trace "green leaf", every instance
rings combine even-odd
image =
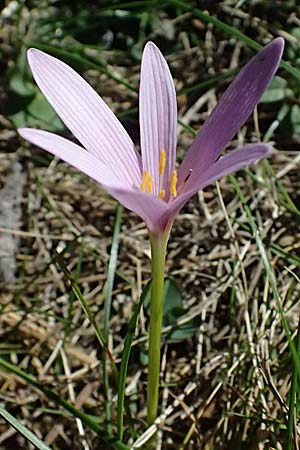
[[[299,105],[296,105],[296,104],[291,107],[291,121],[294,135],[295,134],[299,134],[300,132],[300,109]]]
[[[272,81],[269,87],[265,92],[263,96],[260,101],[262,103],[270,103],[280,101],[286,98],[289,98],[293,96],[293,92],[292,90],[288,88],[288,81],[278,76],[275,76]]]
[[[185,340],[194,336],[197,332],[199,328],[199,320],[193,319],[193,320],[181,325],[176,329],[173,330],[169,335],[167,341],[171,343],[177,343]]]
[[[28,65],[27,58],[27,54],[26,47],[22,47],[18,56],[14,67],[10,70],[8,75],[9,77],[9,86],[10,90],[17,94],[21,96],[29,97],[34,95],[37,89],[35,84],[33,81]]]
[[[173,317],[174,309],[178,309],[183,310],[182,296],[173,279],[167,278],[165,279],[164,294],[163,317],[163,323],[165,326],[170,325]]]
[[[185,315],[186,311],[183,307],[182,297],[180,292],[175,283],[172,279],[168,278],[165,281],[164,294],[163,317],[163,327],[167,327],[169,326],[173,327],[169,333],[167,337],[167,342],[180,342],[184,340],[193,336],[197,331],[199,327],[199,318],[194,318],[190,320],[185,323],[179,325],[178,322],[180,318]]]
[[[54,110],[45,98],[41,92],[37,92],[37,93],[33,100],[29,105],[28,108],[28,112],[35,118],[43,122],[48,123],[52,123],[54,119],[58,125],[60,123],[62,128],[62,123]]]
[[[5,409],[1,406],[0,407],[0,415],[15,429],[21,434],[25,437],[25,439],[33,444],[37,449],[42,450],[52,450],[48,446],[35,436],[28,428],[23,425],[13,416]]]
[[[53,109],[40,92],[36,90],[36,94],[32,101],[27,102],[23,100],[29,97],[15,96],[14,100],[16,112],[10,115],[9,117],[17,128],[26,127],[41,128],[45,128],[50,131],[60,131],[64,130],[64,125]]]
[[[10,76],[9,86],[12,91],[22,96],[31,96],[35,94],[36,89],[35,85],[31,82],[26,80],[24,76],[19,69],[19,68],[16,67],[11,71]]]
[[[188,311],[183,307],[182,296],[174,280],[170,278],[165,278],[164,293],[163,316],[162,322],[163,328],[168,327],[173,327],[167,334],[166,340],[170,343],[180,342],[195,335],[199,328],[200,322],[200,318],[196,317],[181,324],[178,323]],[[144,301],[145,308],[149,308],[151,296],[151,290],[149,289]],[[148,364],[147,356],[145,355],[144,363]]]
[[[128,330],[124,341],[124,345],[123,349],[120,369],[119,373],[118,388],[118,407],[117,405],[118,413],[118,439],[121,440],[123,439],[123,432],[124,426],[123,422],[124,418],[124,410],[125,388],[128,366],[132,345],[133,340],[137,322],[141,308],[147,298],[148,300],[150,296],[151,285],[151,281],[149,281],[144,288],[138,303],[134,307],[132,315],[130,321],[128,325]]]

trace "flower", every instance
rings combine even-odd
[[[176,142],[177,110],[175,88],[167,63],[158,48],[151,41],[146,44],[142,58],[139,103],[141,154],[136,150],[131,139],[114,114],[88,83],[66,64],[47,54],[35,49],[28,49],[28,61],[37,84],[54,109],[83,147],[55,134],[35,129],[24,128],[17,130],[23,138],[59,157],[93,179],[127,208],[138,214],[145,222],[151,233],[158,234],[169,231],[176,215],[183,206],[196,192],[220,178],[269,155],[271,146],[259,143],[247,145],[219,158],[220,154],[251,114],[277,69],[283,52],[284,42],[282,38],[276,38],[256,54],[240,72],[226,91],[208,119],[202,127],[187,153],[177,173],[176,170]]]

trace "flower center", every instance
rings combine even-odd
[[[159,191],[158,198],[163,199],[165,198],[166,192],[163,186],[163,178],[165,170],[166,162],[167,157],[165,149],[162,149],[160,153],[159,168]],[[141,191],[151,194],[153,191],[153,183],[151,174],[147,171],[144,171],[140,187]],[[169,189],[170,193],[170,200],[177,197],[177,179],[178,179],[176,169],[172,172]]]

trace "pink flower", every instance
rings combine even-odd
[[[41,90],[63,121],[82,145],[82,147],[57,135],[44,131],[25,128],[18,130],[20,135],[27,140],[59,157],[95,180],[108,192],[127,208],[133,211],[143,219],[152,233],[162,233],[169,230],[176,215],[186,202],[199,190],[218,179],[265,157],[271,153],[271,146],[259,143],[247,145],[219,158],[220,154],[239,129],[249,117],[271,80],[278,66],[283,52],[284,40],[278,37],[256,54],[241,71],[228,88],[208,119],[202,127],[190,148],[177,172],[175,167],[176,157],[176,142],[177,110],[175,89],[167,63],[158,49],[151,41],[146,44],[142,59],[139,103],[140,111],[141,155],[137,152],[131,139],[116,117],[94,90],[71,68],[57,59],[36,49],[29,49],[28,59],[34,77]]]

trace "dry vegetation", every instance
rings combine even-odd
[[[300,307],[299,284],[300,243],[299,212],[300,160],[299,137],[278,131],[272,137],[276,150],[268,161],[236,174],[236,179],[247,203],[242,203],[233,180],[226,179],[200,193],[188,204],[177,218],[172,232],[167,259],[167,276],[174,280],[181,293],[185,312],[173,325],[164,329],[161,381],[161,414],[158,421],[160,449],[187,449],[223,450],[284,448],[288,418],[288,402],[293,362],[272,282],[265,263],[262,242],[275,278],[280,300],[293,337],[297,334]],[[5,259],[0,253],[1,285],[0,302],[0,348],[1,356],[86,412],[98,417],[101,424],[105,426],[105,405],[101,353],[94,331],[56,258],[57,251],[76,281],[98,323],[102,326],[108,264],[110,256],[117,204],[86,177],[39,150],[28,146],[18,138],[11,120],[1,115],[0,196],[0,252],[7,247]],[[9,371],[0,368],[0,400],[10,412],[55,450],[94,450],[104,448],[98,436],[27,382]],[[147,231],[135,214],[123,210],[119,244],[119,252],[113,289],[110,328],[110,344],[115,362],[120,363],[128,324],[133,308],[150,276],[150,250]],[[188,31],[180,30],[180,49],[168,57],[178,90],[200,81],[202,76],[212,76],[241,66],[251,53],[244,45],[190,15],[182,14],[180,20],[203,35],[203,47],[191,46]],[[148,311],[145,305],[138,322],[128,373],[126,394],[133,421],[126,419],[125,442],[137,449],[147,433],[145,422],[145,397]],[[195,92],[178,96],[180,118],[184,124],[199,128],[224,88],[226,81]],[[137,95],[94,69],[84,74],[117,113],[137,106]],[[252,117],[232,143],[232,148],[244,142],[253,142],[264,135],[285,99],[280,102],[259,106],[256,122]],[[270,38],[264,17],[256,19],[241,9],[232,22],[239,20],[244,32],[256,30],[255,39],[261,42]],[[108,68],[137,88],[139,65],[128,54],[123,68],[110,54]],[[0,420],[0,450],[32,448],[16,431]],[[178,342],[170,342],[170,330],[191,323],[197,328],[192,336]],[[184,154],[192,138],[186,128],[179,126],[179,154]],[[135,140],[138,135],[136,113],[121,118]],[[9,47],[16,37],[2,42],[2,50],[11,68],[16,50]],[[111,388],[108,392],[115,424],[116,389],[111,379]],[[254,234],[247,215],[248,205],[259,234]],[[11,20],[6,27],[21,29]],[[167,12],[161,12],[162,24],[167,20]]]

